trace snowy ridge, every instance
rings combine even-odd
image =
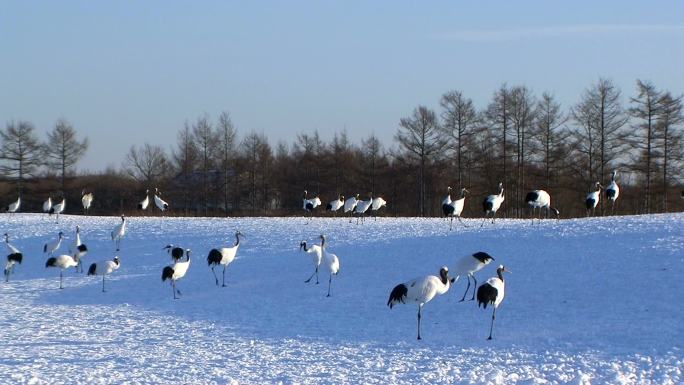
[[[674,214],[543,221],[540,226],[529,221],[503,219],[480,228],[481,219],[466,219],[469,228],[458,225],[450,233],[445,219],[381,218],[356,226],[344,218],[296,218],[127,218],[128,232],[121,244],[121,267],[107,278],[107,293],[101,293],[101,278],[65,271],[64,290],[58,290],[59,271],[45,268],[41,245],[63,230],[69,244],[77,223],[90,251],[83,264],[114,257],[115,246],[108,235],[120,217],[62,216],[58,225],[38,214],[5,215],[2,229],[26,258],[7,283],[0,284],[0,383],[44,383],[351,384],[360,383],[383,384],[676,384],[684,382],[684,310],[682,306],[684,255],[684,214]],[[476,275],[480,284],[495,273],[496,265],[503,263],[514,272],[507,277],[507,295],[498,312],[493,342],[486,340],[491,312],[478,309],[475,302],[458,303],[466,284],[463,280],[423,309],[422,341],[415,341],[416,306],[400,305],[391,310],[385,306],[389,292],[397,283],[426,274],[437,274],[441,265],[453,266],[459,256],[481,250],[489,253],[497,260]],[[301,239],[316,243],[322,232],[341,260],[342,270],[333,283],[332,298],[326,298],[328,272],[321,272],[321,285],[304,284],[312,268],[310,258],[298,249]],[[171,260],[162,247],[169,243],[193,250],[193,263],[185,277],[176,283],[184,295],[174,302],[169,284],[161,282],[161,271]],[[236,229],[245,234],[236,261],[226,269],[227,288],[216,287],[205,257],[211,248],[232,245]]]

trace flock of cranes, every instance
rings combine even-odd
[[[461,258],[455,262],[451,275],[448,267],[442,267],[437,275],[430,275],[413,279],[396,285],[390,292],[387,304],[390,309],[399,304],[413,303],[417,305],[417,339],[421,340],[421,322],[423,306],[438,296],[445,294],[460,277],[466,276],[467,285],[460,302],[477,300],[478,307],[492,306],[492,315],[488,340],[492,338],[496,311],[504,299],[505,291],[504,273],[511,273],[504,265],[499,265],[495,275],[479,286],[475,274],[491,263],[495,259],[486,252],[480,251]],[[59,289],[64,289],[64,271],[71,268],[83,272],[83,259],[89,251],[81,238],[80,227],[76,226],[75,236],[67,254],[55,255],[64,242],[64,233],[60,231],[57,238],[43,244],[43,252],[47,257],[45,267],[60,269]],[[330,252],[327,236],[321,233],[319,245],[302,240],[299,245],[300,250],[312,257],[314,270],[304,282],[309,284],[315,276],[315,283],[319,284],[319,271],[322,267],[328,274],[327,298],[332,296],[332,280],[340,271],[340,259],[337,254]],[[383,198],[369,193],[366,200],[361,200],[358,193],[346,200],[342,194],[327,204],[324,210],[335,213],[342,209],[344,214],[349,213],[349,222],[355,215],[358,222],[363,221],[368,211],[377,215],[377,211],[388,204]],[[166,250],[172,259],[172,263],[162,268],[161,282],[170,281],[174,299],[178,299],[182,292],[177,287],[177,282],[184,277],[190,268],[192,250],[169,244],[161,249]],[[230,246],[213,248],[208,252],[207,263],[215,279],[215,284],[219,287],[219,280],[214,268],[222,266],[222,286],[226,287],[226,270],[236,259],[243,233],[236,231],[234,244]],[[454,200],[451,195],[452,187],[447,187],[447,194],[442,201],[443,215],[448,218],[451,231],[454,217],[467,227],[461,218],[468,190],[462,187]],[[525,201],[532,210],[538,210],[540,219],[544,210],[547,217],[558,216],[559,212],[551,206],[551,197],[545,190],[533,190],[526,195]],[[102,292],[105,292],[106,277],[120,268],[121,261],[118,255],[110,259],[92,263],[87,270],[87,275],[102,276]],[[485,216],[482,225],[491,217],[492,224],[504,200],[504,183],[499,183],[497,192],[485,197],[482,203]],[[6,283],[17,265],[22,263],[23,253],[10,243],[9,234],[5,233],[4,238],[8,252],[4,273]],[[123,214],[120,222],[109,233],[118,253],[121,248],[121,242],[127,233],[126,218]],[[601,197],[602,185],[597,181],[586,199],[586,209],[593,212]],[[616,171],[611,176],[611,182],[605,190],[606,199],[611,202],[612,211],[619,196],[619,187],[615,181]],[[310,217],[321,204],[319,196],[309,198],[306,189],[303,196],[303,208]],[[59,215],[65,208],[65,200],[54,204],[49,196],[42,207],[46,213]],[[163,212],[170,207],[162,198],[159,190],[155,188],[153,199],[155,206]],[[87,213],[93,202],[93,194],[82,191],[83,212]],[[139,210],[146,210],[151,202],[148,189],[144,198],[138,205]],[[7,207],[8,212],[17,212],[22,202],[18,199]],[[471,297],[466,299],[470,292],[471,280],[473,288]]]

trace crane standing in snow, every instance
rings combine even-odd
[[[443,203],[442,209],[443,209],[444,216],[450,218],[450,231],[452,230],[453,220],[454,217],[458,218],[459,222],[463,224],[466,228],[468,226],[463,222],[461,218],[461,214],[464,208],[465,195],[469,191],[463,187],[461,190],[459,199],[451,201],[450,193],[443,201],[449,203]]]
[[[63,236],[63,232],[60,231],[58,234],[58,238],[56,241],[45,243],[43,249],[43,254],[48,253],[49,256],[52,257],[54,252],[60,247],[62,242]]]
[[[496,310],[503,300],[505,293],[505,282],[503,276],[503,272],[511,272],[501,265],[497,269],[497,276],[488,279],[484,284],[479,287],[477,291],[478,307],[482,306],[485,310],[488,304],[493,305],[493,310],[488,340],[492,340],[492,334]]]
[[[314,275],[316,276],[316,284],[319,284],[318,272],[323,258],[321,246],[317,245],[312,245],[307,248],[307,242],[304,240],[300,242],[300,249],[311,255],[315,268],[314,272],[305,282],[306,284],[310,282]]]
[[[448,275],[448,268],[445,266],[440,269],[439,277],[432,275],[414,279],[398,285],[391,291],[387,304],[391,309],[395,304],[410,302],[418,304],[417,327],[418,332],[417,339],[421,341],[420,327],[422,308],[425,304],[431,301],[435,296],[443,294],[448,291],[453,280]]]
[[[73,243],[69,250],[70,255],[72,255],[77,262],[76,270],[82,272],[83,272],[82,261],[81,259],[87,254],[88,250],[86,245],[82,243],[80,236],[80,228],[78,225],[76,228],[76,235]]]
[[[45,268],[51,267],[55,267],[60,269],[60,284],[59,289],[63,289],[63,271],[68,268],[77,266],[76,260],[70,255],[58,255],[60,256],[50,258],[46,261]]]
[[[309,219],[313,217],[313,213],[316,208],[321,205],[321,201],[319,197],[315,195],[315,197],[310,199],[306,196],[308,196],[308,191],[304,189],[303,200],[303,208],[305,212],[305,213],[309,215]]]
[[[171,280],[171,284],[173,292],[173,299],[179,299],[175,294],[181,295],[181,293],[176,287],[176,281],[181,278],[185,276],[190,265],[191,257],[190,258],[191,250],[187,249],[185,253],[186,255],[186,261],[180,262],[180,261],[173,264],[165,267],[162,272],[162,282],[166,281],[167,279]]]
[[[87,274],[88,276],[93,275],[102,275],[102,292],[105,293],[105,279],[106,275],[111,274],[115,270],[117,270],[120,266],[120,261],[118,256],[114,256],[113,260],[100,261],[96,263],[92,263],[89,268]]]
[[[339,259],[337,255],[329,252],[326,249],[327,244],[326,243],[327,239],[325,235],[321,235],[321,248],[323,256],[323,262],[327,268],[329,272],[329,283],[327,297],[331,297],[331,286],[332,276],[339,274],[340,264]]]
[[[611,174],[611,182],[605,190],[606,198],[608,200],[611,202],[611,215],[615,214],[614,213],[614,208],[617,200],[619,196],[620,190],[618,185],[615,179],[618,172],[614,170]]]
[[[471,300],[475,300],[475,292],[477,285],[477,281],[474,274],[482,269],[492,261],[495,259],[485,252],[476,252],[476,253],[462,257],[456,263],[454,270],[454,277],[456,282],[464,274],[467,278],[467,286],[462,298],[461,298],[460,302],[464,301],[470,287],[470,279],[472,278],[474,283],[473,286],[473,295]]]
[[[154,200],[155,204],[160,211],[163,212],[169,209],[169,204],[161,198],[161,192],[157,189],[159,188],[155,188]]]
[[[336,217],[336,213],[344,204],[344,196],[340,194],[338,198],[339,199],[334,200],[327,204],[326,208],[326,212],[327,211],[333,212]]]
[[[232,247],[224,247],[216,249],[212,249],[209,253],[207,259],[208,265],[210,266],[215,279],[216,286],[218,286],[218,280],[214,268],[218,265],[223,265],[223,278],[222,287],[226,287],[225,280],[225,273],[226,269],[235,259],[240,243],[240,236],[244,235],[239,231],[235,232],[236,242]]]
[[[121,223],[116,226],[111,232],[111,237],[114,242],[115,240],[116,248],[116,252],[120,251],[120,245],[121,239],[125,236],[126,232],[126,220],[124,215],[121,215]]]
[[[5,278],[5,282],[9,282],[9,278],[11,274],[14,270],[14,266],[17,264],[21,264],[23,259],[23,254],[15,247],[9,243],[9,237],[8,232],[4,234],[6,246],[9,253],[6,258],[7,260],[6,265],[4,271]]]
[[[600,199],[600,192],[603,187],[600,182],[596,182],[592,187],[596,189],[588,193],[585,201],[587,212],[587,216],[589,216],[590,212],[593,217],[595,211]]]
[[[92,204],[93,200],[94,197],[92,192],[88,193],[85,193],[85,190],[82,190],[82,204],[84,211],[85,215],[89,215],[89,210]]]
[[[372,201],[370,209],[372,213],[375,220],[377,220],[377,216],[378,212],[382,207],[386,207],[387,202],[381,197],[376,197],[372,199]]]
[[[497,212],[501,205],[505,201],[503,184],[502,181],[499,185],[499,193],[487,196],[483,202],[483,208],[485,216],[485,222],[491,213],[492,219],[492,223],[494,223],[495,217]],[[484,224],[484,220],[481,226]]]
[[[64,197],[61,202],[57,204],[53,205],[49,212],[50,215],[55,214],[56,214],[56,221],[58,224],[59,220],[59,215],[65,211],[66,202]]]
[[[20,208],[21,204],[21,198],[19,197],[18,196],[17,200],[11,203],[5,208],[5,212],[12,214],[16,213]]]

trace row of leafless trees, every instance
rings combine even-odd
[[[575,105],[564,107],[548,92],[536,97],[528,87],[503,85],[494,92],[488,104],[479,108],[461,91],[450,91],[441,96],[438,111],[420,105],[399,121],[394,143],[386,148],[374,134],[353,144],[343,130],[326,143],[317,132],[299,134],[293,143],[278,142],[274,148],[265,136],[252,131],[241,138],[226,111],[214,119],[205,115],[185,124],[178,132],[176,145],[170,151],[150,143],[131,147],[120,169],[76,177],[73,168],[87,148],[87,140],[77,141],[75,130],[65,120],[59,120],[42,145],[29,122],[10,122],[0,134],[5,197],[14,187],[35,210],[48,194],[65,196],[77,207],[82,188],[95,193],[94,211],[101,214],[133,210],[147,189],[158,187],[176,215],[284,215],[300,211],[303,189],[320,196],[324,204],[341,194],[382,195],[389,202],[387,210],[390,215],[440,215],[439,203],[448,186],[470,189],[464,216],[480,216],[482,197],[494,192],[497,184],[503,181],[507,197],[499,215],[513,217],[526,216],[525,195],[532,188],[550,191],[554,204],[565,217],[584,215],[583,202],[590,185],[597,181],[607,184],[611,170],[617,169],[622,191],[617,212],[640,213],[680,210],[684,207],[680,196],[684,147],[682,97],[659,89],[649,82],[637,81],[635,94],[626,101],[612,81],[601,79],[587,88]]]

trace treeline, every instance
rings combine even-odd
[[[347,197],[358,193],[363,200],[370,194],[383,196],[388,202],[386,215],[432,216],[441,214],[440,203],[449,185],[456,190],[464,186],[471,192],[464,211],[465,217],[480,216],[483,196],[494,193],[499,182],[504,184],[506,199],[498,215],[508,217],[526,217],[525,194],[532,189],[546,189],[563,217],[585,216],[584,199],[594,182],[609,183],[611,170],[617,169],[621,193],[615,212],[622,214],[680,211],[684,206],[681,191],[682,166],[684,162],[684,117],[681,96],[659,89],[649,82],[637,80],[634,94],[625,100],[613,81],[601,79],[584,91],[575,105],[563,106],[549,93],[535,95],[528,87],[503,85],[493,93],[488,105],[478,107],[461,91],[450,91],[441,96],[437,111],[421,105],[399,120],[393,143],[386,145],[372,134],[358,142],[352,142],[345,131],[337,132],[330,141],[323,141],[317,132],[299,134],[293,143],[280,142],[273,144],[263,135],[252,131],[240,136],[227,111],[214,118],[202,116],[179,129],[175,146],[169,150],[150,142],[130,148],[120,169],[109,169],[97,174],[75,175],[74,166],[87,149],[87,139],[78,141],[74,128],[65,120],[59,120],[43,144],[36,137],[30,121],[9,122],[0,133],[2,192],[5,202],[13,201],[15,192],[22,195],[24,211],[38,211],[47,195],[68,197],[68,212],[79,212],[81,191],[94,192],[93,214],[133,212],[147,189],[159,188],[172,207],[170,214],[193,216],[281,215],[300,214],[303,190],[320,197],[324,205],[341,194]]]

